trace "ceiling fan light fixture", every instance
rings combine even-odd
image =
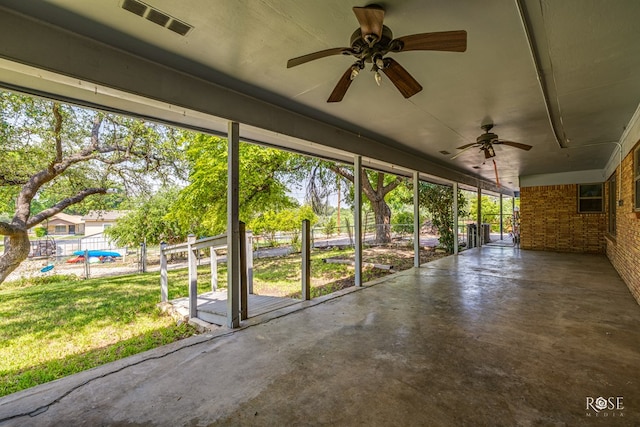
[[[495,151],[492,145],[488,145],[488,146],[483,148],[484,154],[485,154],[485,158],[488,159],[496,156]]]
[[[351,71],[350,79],[353,80],[357,77],[359,73],[359,69],[356,65],[352,66]]]
[[[374,74],[374,78],[377,85],[380,86],[381,86],[381,83],[382,79],[380,74],[378,70],[376,70]]]

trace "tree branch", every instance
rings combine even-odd
[[[395,177],[397,178],[386,186],[382,188],[382,192],[385,196],[387,194],[396,188],[403,182],[403,178],[397,177]]]
[[[52,207],[44,210],[30,218],[26,223],[27,228],[30,228],[40,223],[46,219],[62,211],[69,206],[80,202],[90,195],[97,194],[107,194],[107,188],[87,188],[89,189],[84,189],[75,195],[67,198],[61,201]]]
[[[27,183],[28,179],[24,178],[8,177],[4,175],[0,175],[0,186],[4,186],[11,185],[11,186],[18,185],[23,185]]]
[[[354,181],[354,176],[347,170],[341,168],[336,165],[329,165],[329,169],[333,171],[335,173],[350,181],[352,184]]]

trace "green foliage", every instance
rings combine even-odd
[[[391,219],[392,229],[393,232],[404,234],[408,234],[413,232],[413,226],[414,216],[413,212],[403,211],[393,214]]]
[[[86,160],[75,162],[62,173],[38,189],[37,197],[33,199],[32,214],[48,208],[88,187],[112,189],[149,189],[152,178],[163,181],[178,177],[182,168],[178,166],[182,157],[181,150],[174,137],[175,131],[164,126],[128,117],[114,115],[68,105],[60,105],[61,127],[57,130],[52,101],[8,92],[0,92],[0,142],[3,148],[0,153],[0,212],[12,213],[15,209],[15,199],[24,182],[40,171],[46,170],[55,158],[57,141],[61,143],[62,159],[67,159],[79,153],[93,142],[97,143],[97,149],[86,156]],[[114,204],[122,201],[123,193],[106,195]],[[96,121],[101,121],[96,141],[92,141],[92,133]],[[88,206],[73,213],[85,213],[95,206]],[[86,203],[99,198],[99,196],[91,196]]]
[[[336,231],[336,219],[334,216],[330,216],[325,222],[323,226],[323,232],[326,236],[330,236],[334,234]]]
[[[182,229],[201,235],[212,235],[224,233],[226,229],[227,161],[227,141],[221,138],[205,135],[183,132],[183,141],[188,145],[187,156],[191,166],[190,183],[182,192],[170,212],[169,218],[176,219]],[[249,225],[262,212],[275,211],[294,207],[298,204],[287,196],[287,182],[299,182],[296,172],[296,166],[303,157],[289,152],[246,143],[240,143],[240,186],[239,190],[240,218]]]
[[[48,233],[46,228],[42,226],[39,226],[34,228],[34,232],[37,238],[38,237],[43,237],[47,235]]]
[[[420,187],[419,198],[421,207],[429,211],[433,226],[436,227],[439,233],[439,239],[440,245],[446,249],[448,253],[452,253],[454,249],[454,244],[457,244],[457,237],[453,229],[453,189],[442,185],[420,182]],[[464,208],[465,204],[465,199],[462,191],[458,190],[458,216],[462,217],[466,215]]]
[[[248,228],[253,231],[255,235],[266,235],[273,247],[277,244],[275,237],[277,232],[288,232],[293,233],[292,242],[295,244],[298,240],[302,225],[302,220],[308,219],[313,226],[317,221],[317,217],[310,205],[304,205],[300,207],[285,209],[277,212],[272,210],[267,211],[256,217],[248,224]]]
[[[482,223],[486,223],[491,224],[491,230],[495,232],[499,231],[500,217],[500,205],[499,198],[483,195],[481,199],[481,217]],[[503,207],[504,223],[506,228],[510,230],[511,224],[511,216],[514,208],[513,199],[509,197],[503,197]],[[476,221],[478,200],[476,196],[469,199],[469,210],[475,222]],[[517,201],[515,206],[519,206],[519,201]]]
[[[138,199],[133,209],[113,226],[104,231],[106,235],[122,246],[136,246],[143,242],[153,245],[165,242],[170,244],[185,240],[188,233],[180,228],[178,221],[170,218],[167,214],[179,197],[179,189],[174,188],[164,188],[151,197]]]

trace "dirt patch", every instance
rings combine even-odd
[[[392,270],[383,269],[367,266],[363,267],[362,278],[364,283],[379,278],[401,271],[407,270],[414,267],[414,254],[413,247],[389,245],[390,246],[379,246],[367,248],[363,250],[363,262],[368,263],[389,265],[394,266]],[[355,285],[355,274],[353,273],[345,277],[336,280],[324,281],[313,280],[311,293],[313,298],[341,290]],[[420,253],[420,263],[422,264],[433,261],[448,256],[448,254],[436,251],[432,248],[423,248]],[[344,256],[331,257],[337,259],[354,260],[353,256]],[[286,296],[296,298],[300,298],[301,292],[297,292]]]

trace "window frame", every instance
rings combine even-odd
[[[618,204],[617,193],[617,175],[615,171],[614,172],[607,182],[608,198],[608,210],[607,229],[608,233],[612,236],[616,236],[617,224],[617,208]]]
[[[577,184],[577,212],[580,214],[601,214],[605,212],[604,187],[604,183],[585,183],[581,184]],[[600,200],[600,210],[581,210],[581,200]],[[600,186],[600,196],[581,196],[582,193],[581,188],[583,186]]]

